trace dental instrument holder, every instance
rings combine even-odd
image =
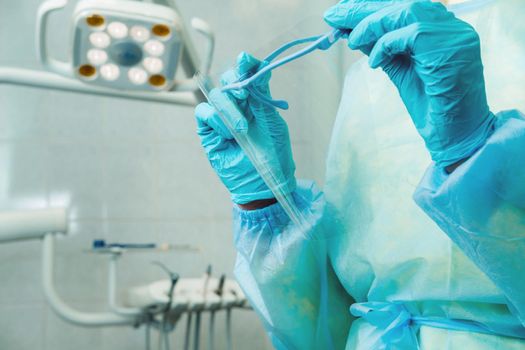
[[[150,326],[155,326],[160,324],[155,318],[167,310],[165,300],[161,300],[161,308],[154,309],[152,314],[148,306],[140,305],[135,308],[117,308],[114,298],[116,287],[112,282],[109,283],[109,290],[111,310],[104,312],[81,311],[71,306],[62,299],[56,289],[55,278],[55,242],[58,236],[68,235],[68,227],[67,210],[63,208],[0,212],[0,244],[22,241],[40,241],[42,245],[42,285],[46,300],[54,312],[62,319],[78,326],[88,327],[127,326],[137,327],[145,324],[146,334],[146,341],[149,345],[149,336]],[[208,285],[212,268],[208,268],[203,278],[199,278],[201,285],[206,286],[198,291],[198,298],[210,305],[199,306],[200,311],[209,311],[226,310],[226,334],[227,348],[231,349],[232,340],[231,323],[231,313],[233,308],[249,309],[243,294],[238,294],[235,287],[230,286],[228,292],[225,291],[226,278],[222,277],[216,289]],[[131,251],[140,250],[150,251],[151,244],[137,245],[114,243],[111,248],[100,250],[99,253],[109,254],[110,258],[109,280],[116,281],[116,262],[123,253],[130,250],[130,246],[136,246]],[[174,328],[176,320],[170,312],[169,316],[159,329],[165,340],[165,350],[169,349],[168,335]],[[170,303],[174,303],[175,284],[180,284],[185,279],[179,279],[176,273],[170,272],[170,283],[167,293],[172,296]],[[182,312],[191,315],[191,311],[185,306]],[[208,300],[211,295],[219,296],[218,300]],[[99,241],[95,244],[106,246],[105,242]],[[211,321],[210,330],[214,327]]]
[[[108,243],[104,240],[97,239],[93,241],[92,248],[85,251],[89,253],[106,254],[120,254],[124,252],[150,252],[148,251],[167,252],[173,250],[184,251],[199,252],[201,248],[189,245],[178,245],[166,243],[156,244],[158,243]]]
[[[252,84],[259,78],[275,69],[317,50],[326,51],[336,43],[339,39],[348,37],[352,30],[335,29],[323,35],[304,38],[295,40],[280,47],[264,58],[257,71],[250,76],[246,75],[241,77],[237,82],[225,86],[220,90],[224,92],[234,90],[247,89],[252,96],[261,102],[274,107],[285,110],[289,108],[288,102],[281,100],[274,100],[265,96],[256,89]],[[294,46],[300,45],[311,42],[313,43],[298,51],[273,62],[276,58]]]
[[[120,257],[126,252],[168,251],[168,249],[160,249],[158,244],[152,243],[108,243],[104,240],[94,240],[90,252],[101,254],[109,254],[108,291],[109,308],[118,315],[140,315],[144,313],[143,309],[119,306],[116,299],[117,291],[117,263]],[[170,279],[172,282],[172,288],[170,288],[170,298],[176,283],[180,277],[177,274],[176,278],[170,271]],[[164,310],[164,319],[165,319],[171,305],[171,298],[167,310],[165,307]],[[164,265],[158,262],[154,262],[154,264],[158,265],[168,271]],[[197,251],[199,250],[188,246],[185,246],[188,250]],[[174,327],[174,323],[167,328]]]

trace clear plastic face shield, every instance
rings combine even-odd
[[[251,271],[236,275],[241,279],[252,274],[255,281],[243,282],[244,288],[257,288],[258,292],[248,293],[260,295],[261,300],[252,300],[253,304],[274,310],[268,329],[278,338],[281,332],[290,333],[289,329],[305,329],[315,320],[316,327],[308,336],[296,331],[295,345],[302,344],[304,348],[323,348],[325,344],[334,343],[333,348],[340,348],[344,345],[337,343],[338,339],[345,339],[347,330],[343,327],[336,327],[337,337],[329,326],[332,319],[341,324],[349,324],[350,313],[341,310],[348,310],[350,298],[342,289],[327,261],[325,234],[332,231],[323,229],[318,220],[322,213],[317,210],[304,210],[304,198],[298,199],[290,182],[290,169],[293,165],[283,163],[280,145],[287,143],[272,141],[272,126],[264,116],[285,119],[290,138],[296,178],[314,180],[322,186],[324,179],[326,158],[334,120],[337,113],[344,76],[341,53],[345,48],[343,37],[347,34],[334,32],[319,18],[304,21],[250,54],[261,60],[266,59],[251,75],[229,82],[230,86],[221,84],[221,75],[214,76],[211,80],[200,79],[199,83],[210,104],[218,111],[223,122],[263,179],[289,218],[291,233],[276,236],[271,242],[261,243],[267,238],[261,237],[260,244],[269,244],[276,247],[267,247],[270,253],[264,257],[243,252],[242,247],[238,247],[239,259],[251,260],[247,263]],[[261,111],[259,118],[248,115],[234,98],[238,86],[249,92]],[[269,83],[270,93],[258,83],[258,76],[267,81],[270,69],[272,75]],[[295,276],[289,287],[273,281]],[[217,70],[223,72],[241,70],[233,61],[232,66]],[[293,312],[278,307],[284,300],[292,306]],[[273,270],[270,274],[258,270],[263,266]],[[279,257],[282,247],[288,247],[285,256]],[[340,296],[333,301],[328,300],[335,294]],[[310,212],[318,212],[313,218]],[[316,237],[318,233],[324,237]]]
[[[219,111],[224,123],[247,155],[292,220],[299,225],[300,214],[295,208],[285,185],[286,179],[276,160],[276,150],[269,144],[256,120],[248,120],[227,96],[243,89],[268,107],[277,109],[288,124],[292,143],[292,149],[297,169],[296,178],[314,179],[321,187],[325,182],[326,159],[332,128],[342,94],[354,94],[352,105],[376,104],[370,111],[378,112],[390,110],[406,114],[396,95],[391,93],[380,102],[378,94],[389,84],[386,78],[360,82],[372,90],[372,96],[363,88],[351,92],[343,90],[345,71],[350,65],[344,59],[352,54],[346,47],[344,38],[350,33],[333,31],[318,18],[307,20],[267,43],[251,54],[265,62],[260,68],[224,86],[220,82],[221,73],[208,80],[199,77],[199,83],[209,102]],[[504,55],[494,47],[503,46],[501,50],[514,50],[508,57],[513,57],[520,53],[520,47],[512,47],[512,42],[523,29],[513,24],[499,38],[487,31],[495,25],[480,25],[482,20],[501,21],[501,9],[512,8],[512,1],[506,5],[494,0],[443,0],[456,14],[475,26],[485,43],[482,47],[486,70],[487,89],[494,109],[513,108],[508,103],[516,90],[502,89],[498,81],[521,81],[517,78],[509,79],[498,79],[496,75],[501,74],[502,69],[497,60],[503,60]],[[272,98],[265,97],[254,88],[255,82],[271,71],[272,75],[270,85]],[[223,72],[236,69],[234,62],[231,67],[217,70]],[[381,147],[385,138],[374,143],[373,148]],[[417,186],[417,178],[409,180],[412,186]],[[349,109],[347,96],[342,107]],[[422,162],[429,162],[427,157],[422,156]],[[500,25],[498,31],[504,30],[506,25]],[[502,70],[507,76],[511,68]],[[510,74],[520,75],[521,70]],[[346,90],[350,89],[351,84],[347,84]]]
[[[343,75],[340,55],[344,40],[350,32],[331,29],[318,19],[309,19],[295,26],[286,33],[271,41],[251,54],[262,61],[261,65],[243,76],[237,77],[227,84],[221,81],[221,74],[206,81],[202,76],[198,77],[199,84],[208,101],[219,113],[224,123],[264,180],[267,185],[295,225],[302,225],[305,221],[296,207],[286,184],[288,180],[276,159],[278,151],[267,137],[266,125],[255,118],[250,118],[243,114],[231,96],[243,90],[265,108],[272,109],[278,112],[288,124],[298,177],[314,178],[322,183],[322,171],[331,127],[339,100]],[[258,90],[257,83],[272,73],[270,82],[271,98]],[[231,68],[221,70],[225,72],[238,70],[234,63]]]

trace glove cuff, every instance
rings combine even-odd
[[[265,190],[253,193],[233,194],[231,196],[232,201],[236,204],[246,204],[255,201],[268,199],[275,198],[274,192],[267,186],[265,186]],[[293,193],[296,189],[297,185],[295,177],[292,177],[285,182],[280,184],[276,188],[272,189],[277,193],[282,193],[286,195]]]
[[[494,132],[494,128],[496,117],[493,113],[489,111],[482,124],[467,138],[444,150],[436,151],[430,151],[431,156],[437,167],[444,168],[456,163],[471,156],[484,145],[487,140],[492,134]]]

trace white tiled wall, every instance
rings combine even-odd
[[[121,289],[166,277],[150,261],[161,260],[184,276],[200,275],[211,262],[215,274],[231,273],[234,261],[231,233],[231,207],[228,196],[208,164],[194,132],[193,110],[189,108],[46,91],[20,87],[0,86],[0,210],[66,206],[70,208],[71,236],[57,241],[57,290],[68,301],[85,310],[105,309],[106,267],[104,258],[83,252],[96,237],[112,241],[154,242],[164,241],[199,246],[200,252],[179,252],[164,254],[134,254],[123,258],[119,280]],[[143,349],[143,331],[124,328],[89,329],[69,325],[57,317],[45,303],[40,282],[40,245],[36,241],[0,245],[0,350]],[[309,32],[298,31],[297,35],[310,35],[328,29],[321,23],[322,12],[332,1],[268,0],[178,0],[179,7],[186,19],[197,16],[207,19],[216,31],[217,51],[214,69],[221,72],[241,50],[257,53],[269,52],[274,46],[291,37],[290,28],[308,28]],[[341,77],[337,48],[275,73],[274,95],[290,100],[291,110],[284,114],[290,125],[299,175],[322,179],[322,161],[339,97]],[[33,46],[35,17],[39,0],[0,0],[0,64],[38,69]],[[254,350],[271,348],[253,311],[235,313],[234,327],[236,348]],[[54,33],[49,38],[59,57],[67,57],[67,15],[53,18]],[[180,349],[180,330],[174,337]],[[221,337],[216,348],[225,348]]]

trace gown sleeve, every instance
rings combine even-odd
[[[294,197],[294,201],[307,220],[307,232],[303,232],[290,221],[279,203],[259,210],[245,211],[234,208],[234,240],[237,251],[235,270],[235,276],[261,320],[273,344],[276,349],[344,349],[351,322],[349,308],[351,300],[338,281],[327,258],[325,243],[317,232],[324,207],[324,199],[322,193],[316,189],[312,182],[299,181]]]
[[[426,172],[414,195],[415,201],[492,281],[500,288],[508,300],[508,306],[525,326],[525,116],[516,110],[499,113],[493,132],[483,147],[451,174],[447,174],[444,169],[431,165]]]

